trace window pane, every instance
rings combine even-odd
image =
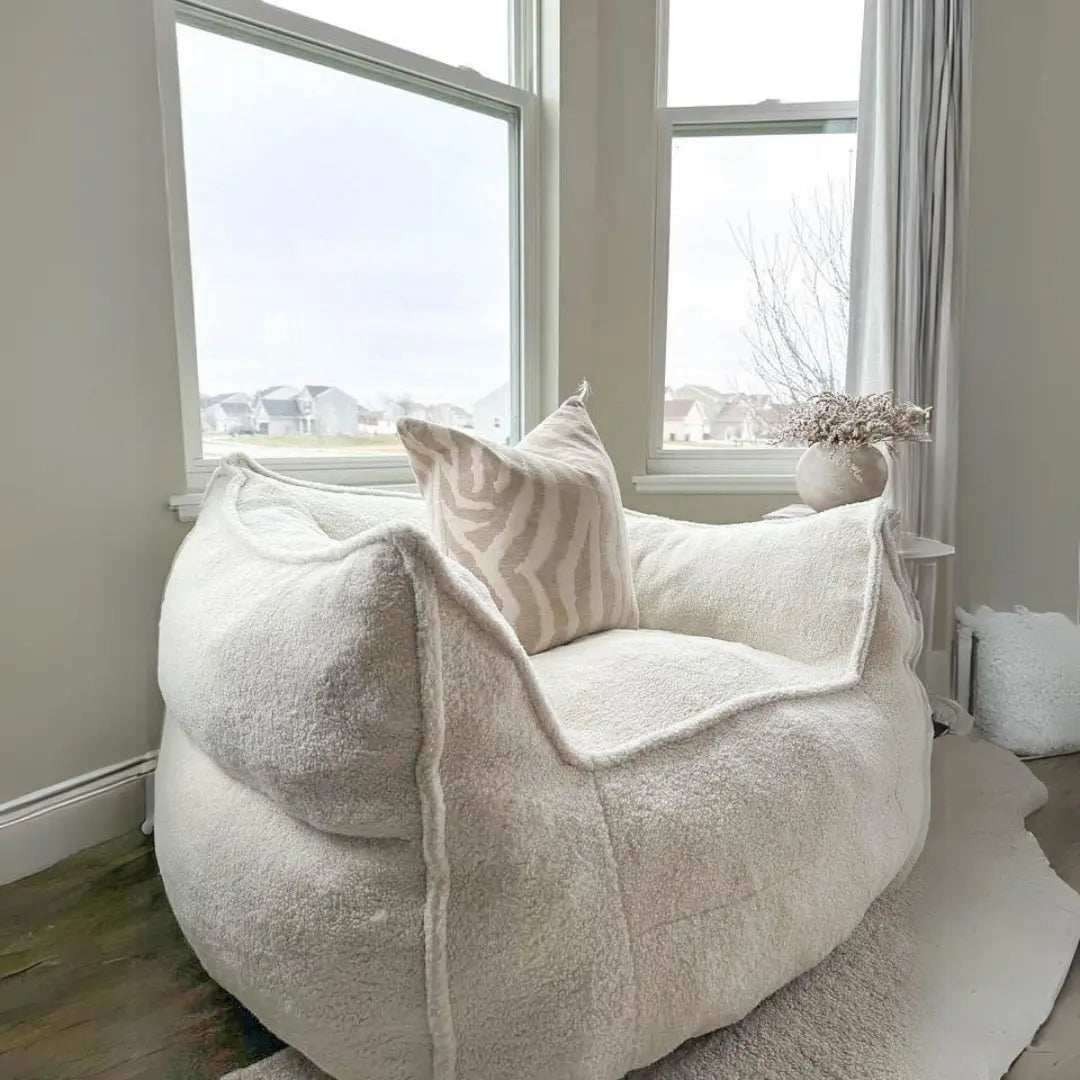
[[[509,83],[510,29],[508,0],[276,0],[276,5],[319,20],[453,65],[471,68],[493,79]]]
[[[769,99],[791,102],[854,100],[858,99],[863,0],[688,0],[670,0],[668,68],[668,105],[710,105],[753,104]]]
[[[401,414],[425,416],[505,440],[510,433],[509,395],[511,328],[509,122],[182,25],[178,35],[199,383],[203,398],[203,456],[212,457],[240,448],[265,457],[385,453],[399,450],[393,424]]]
[[[786,404],[825,389],[842,387],[846,363],[851,202],[855,155],[855,134],[808,134],[723,136],[675,139],[673,146],[670,246],[664,441],[666,447],[766,444]]]

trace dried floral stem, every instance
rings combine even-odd
[[[929,426],[931,409],[921,407],[910,402],[896,402],[889,392],[858,397],[827,391],[795,405],[788,414],[774,441],[778,443],[819,444],[834,451],[881,444],[894,451],[896,442],[930,442]]]

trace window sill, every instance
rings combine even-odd
[[[636,491],[646,494],[791,494],[796,492],[794,478],[796,466],[803,450],[796,448],[754,447],[733,448],[718,447],[714,449],[662,449],[649,456],[644,474],[632,477]]]
[[[745,473],[712,474],[700,473],[672,474],[649,474],[631,477],[637,493],[659,495],[682,494],[791,494],[796,492],[793,474],[767,474]]]
[[[362,471],[350,466],[329,468],[323,463],[304,463],[298,468],[295,461],[260,461],[260,463],[288,478],[346,488],[367,489],[416,494],[418,489],[408,466],[394,466]],[[175,512],[180,523],[189,524],[196,521],[202,504],[205,488],[213,472],[193,471],[189,473],[189,492],[168,498],[168,508]]]
[[[197,519],[203,497],[203,493],[191,493],[182,495],[173,496],[168,499],[168,508],[175,512],[180,523],[189,524]]]

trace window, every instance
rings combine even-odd
[[[757,0],[752,4],[735,0],[670,0],[667,24],[668,47],[666,104],[672,106],[730,105],[755,103],[771,99],[788,102],[857,100],[860,68],[863,0]]]
[[[469,68],[499,82],[511,82],[512,59],[509,44],[513,35],[509,20],[510,5],[504,0],[343,0],[281,0],[280,6],[321,21],[453,65]]]
[[[666,98],[659,111],[660,159],[657,206],[656,297],[650,472],[776,473],[789,487],[795,453],[771,447],[771,437],[790,403],[826,388],[842,389],[846,367],[849,258],[863,0],[760,0],[755,5],[728,0],[669,0],[660,44],[666,67]]]
[[[532,251],[535,103],[527,54],[529,3],[470,0],[468,19],[437,0],[387,4],[338,0],[283,0],[284,6],[168,3],[163,85],[189,481],[197,487],[224,454],[240,449],[279,468],[344,482],[407,479],[410,474],[393,427],[400,416],[418,416],[500,438],[516,434],[535,409],[525,365],[537,363],[534,331],[527,316],[534,302]]]

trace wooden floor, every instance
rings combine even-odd
[[[249,1013],[207,978],[184,941],[168,907],[157,871],[151,841],[137,831],[75,856],[42,873],[0,889],[0,1080],[86,1080],[91,1077],[121,1080],[217,1080],[230,1069],[264,1057],[280,1045]]]
[[[43,873],[0,889],[0,1080],[217,1080],[227,1071],[263,1057],[280,1045],[256,1020],[203,974],[171,917],[156,870],[151,843],[137,832],[75,856]],[[1080,890],[1080,755],[1032,763],[1050,790],[1050,802],[1028,821],[1057,871]],[[1080,1077],[1080,966],[1076,963],[1051,1019],[1010,1072],[1009,1080],[1073,1080]]]

